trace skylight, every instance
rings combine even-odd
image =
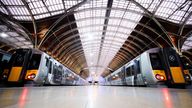
[[[185,50],[183,51],[187,50],[192,49],[192,33],[185,41],[182,47],[182,50]]]
[[[31,42],[28,38],[24,37],[28,34],[25,34],[25,32],[23,30],[19,29],[17,25],[11,22],[9,22],[12,27],[18,28],[18,31],[21,31],[18,33],[16,32],[12,30],[12,29],[5,25],[0,25],[0,41],[7,44],[8,45],[9,45],[15,48],[32,48],[33,46]]]
[[[106,17],[107,5],[108,0],[99,0],[95,1],[90,1],[85,4],[77,9],[75,15],[77,25],[79,32],[85,55],[88,66],[91,73],[102,73],[108,66],[111,61],[127,39],[130,34],[142,17],[142,15],[143,11],[141,10],[132,3],[128,1],[124,1],[114,0],[112,6],[110,10],[110,14],[108,18]],[[108,20],[108,23],[105,22]],[[81,10],[86,10],[84,11]],[[127,10],[132,10],[130,11]]]
[[[31,21],[32,19],[30,13],[30,11],[31,11],[34,18],[36,19],[40,19],[56,15],[63,13],[69,8],[70,8],[75,5],[81,2],[83,0],[23,0],[27,2],[25,3],[23,3],[22,0],[1,0],[3,4],[0,4],[0,11],[3,13],[13,17],[14,18],[18,20]],[[24,4],[27,4],[30,9],[30,10],[28,10],[26,5]],[[7,11],[6,9],[7,7]]]

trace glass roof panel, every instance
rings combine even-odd
[[[172,0],[164,0],[160,5],[155,13],[156,16],[162,18],[166,20],[168,20],[175,23],[182,23],[192,10],[191,6],[189,5],[191,5],[191,1],[185,0],[187,1],[183,0],[176,0],[178,1]]]
[[[18,25],[17,25],[14,23],[10,21],[7,21],[9,24],[15,28],[17,28],[17,30],[21,32],[18,33],[16,32],[12,29],[5,25],[0,25],[0,42],[2,42],[13,47],[14,48],[18,48],[26,45],[23,44],[25,43],[23,42],[27,43],[28,46],[31,46],[32,44],[30,40],[25,37],[26,33],[25,35],[24,31],[19,28]]]
[[[6,5],[24,5],[21,0],[0,0]]]
[[[183,45],[182,48],[182,50],[185,50],[183,51],[187,50],[192,49],[192,33],[186,40]]]
[[[69,8],[84,0],[53,0],[26,0],[26,2],[28,5],[35,19],[40,19],[55,15],[57,15],[65,12],[64,10]],[[29,11],[26,7],[22,1],[23,0],[1,0],[4,5],[8,8],[11,13],[12,17],[18,20],[26,20],[28,21],[32,19],[27,17],[26,16],[26,15],[30,16]],[[1,4],[0,9],[0,11],[6,14],[8,14],[8,12]]]
[[[190,16],[190,17],[186,23],[187,24],[192,24],[192,16]]]
[[[6,9],[2,6],[0,4],[0,11],[3,13],[8,15],[8,13]]]
[[[175,23],[180,23],[184,21],[184,20],[189,14],[192,10],[191,5],[191,1],[189,0],[176,0],[178,1],[172,0],[164,0],[161,4],[160,0],[136,0],[136,3],[137,2],[150,11],[155,13],[156,16]],[[59,14],[64,13],[65,8],[67,9],[79,3],[84,0],[53,0],[26,0],[32,12],[36,19],[46,18],[47,17]],[[27,17],[23,17],[26,15],[29,15],[29,10],[28,12],[22,0],[1,0],[4,5],[10,10],[13,17],[19,20],[32,20]],[[124,11],[128,12],[138,12],[143,13],[143,11],[137,6],[135,4],[128,1],[118,0],[113,0],[113,2],[111,14],[110,16],[122,17],[123,15],[126,16],[123,10],[122,9],[128,9]],[[87,1],[84,5],[77,9],[77,11],[86,9],[90,8],[95,10],[90,12],[89,14],[85,14],[82,16],[86,15],[90,16],[92,13],[92,17],[99,16],[103,16],[105,13],[107,11],[103,9],[107,7],[107,0],[96,0],[94,1]],[[8,12],[1,4],[0,9],[0,11],[6,14],[8,14]],[[123,11],[114,11],[113,9],[117,9],[116,8],[120,9]],[[49,14],[51,15],[38,16],[42,14]],[[191,23],[188,20],[187,24]],[[131,17],[134,15],[128,15]],[[99,7],[102,8],[102,9],[99,9]],[[98,15],[98,14],[102,14],[103,15]],[[18,15],[20,16],[18,18],[17,14]],[[156,13],[155,9],[157,9]],[[103,10],[103,12],[100,11]],[[130,17],[125,17],[128,18]]]
[[[16,6],[12,6],[8,8],[12,14],[13,15],[30,15],[26,7],[22,6],[18,7]]]
[[[77,24],[76,22],[79,31],[81,40],[83,47],[86,59],[88,66],[94,65],[98,65],[97,62],[99,55],[100,46],[102,34],[103,27],[105,14],[106,10],[98,10],[94,9],[85,11],[82,11],[80,11],[85,9],[89,8],[104,7],[106,7],[107,6],[107,0],[98,0],[93,1],[90,1],[85,4],[76,10],[82,12],[80,12],[75,13],[75,17],[77,21]],[[90,72],[94,72],[98,70],[95,66],[95,69],[89,69]],[[89,55],[92,55],[92,52],[94,52],[94,57]]]
[[[76,13],[75,11],[75,17],[77,22],[77,26],[79,31],[83,47],[86,59],[88,66],[93,63],[91,62],[95,61],[96,65],[104,65],[104,67],[107,67],[110,62],[116,54],[123,44],[128,37],[131,32],[135,27],[142,17],[142,15],[143,11],[131,2],[127,1],[114,0],[112,6],[109,16],[109,18],[106,18],[107,13],[106,15],[107,10],[103,10],[107,7],[107,0],[100,0],[96,1],[90,1],[85,4],[79,8],[78,8]],[[94,57],[94,58],[89,56],[91,51],[94,51],[95,54],[99,54]],[[130,11],[125,11],[127,10],[132,10]],[[86,11],[81,11],[81,10],[85,10]],[[90,43],[93,42],[93,44]],[[97,67],[96,70],[98,70]],[[87,41],[89,40],[90,42]]]
[[[155,4],[157,4],[158,1],[156,0],[134,0],[143,6],[144,7],[148,9],[150,6],[150,5]],[[151,6],[151,8],[153,7],[155,6]]]

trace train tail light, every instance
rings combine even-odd
[[[165,77],[161,75],[157,74],[155,75],[157,76],[155,76],[157,80],[161,80],[161,81],[165,80]]]
[[[31,80],[35,78],[37,76],[35,74],[31,74],[26,77]]]

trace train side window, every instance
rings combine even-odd
[[[137,62],[137,66],[138,70],[137,68],[137,74],[140,74],[141,73],[140,66],[140,60],[138,60]]]
[[[13,64],[15,66],[22,66],[24,61],[24,56],[26,55],[22,54],[17,54],[15,57]]]
[[[156,70],[163,69],[163,68],[160,56],[159,57],[158,53],[150,53],[150,58],[151,64],[153,69]]]
[[[52,61],[50,61],[48,72],[50,75],[52,71]]]
[[[122,76],[122,72],[119,72],[118,74],[119,78],[120,78],[124,77]]]
[[[134,72],[134,68],[135,70],[134,65],[132,65],[131,68],[131,72],[133,75]]]
[[[45,56],[46,62],[46,67],[48,67],[49,61],[50,60],[46,57]]]

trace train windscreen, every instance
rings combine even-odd
[[[160,56],[159,57],[158,53],[150,53],[150,59],[152,67],[154,70],[158,70],[163,69],[163,68]]]
[[[14,57],[13,64],[11,65],[16,66],[22,66],[23,65],[26,53],[27,52],[21,52],[16,54],[15,55],[15,59]]]
[[[39,67],[40,62],[41,58],[41,54],[33,54],[28,67],[29,70],[34,69],[38,69]]]

